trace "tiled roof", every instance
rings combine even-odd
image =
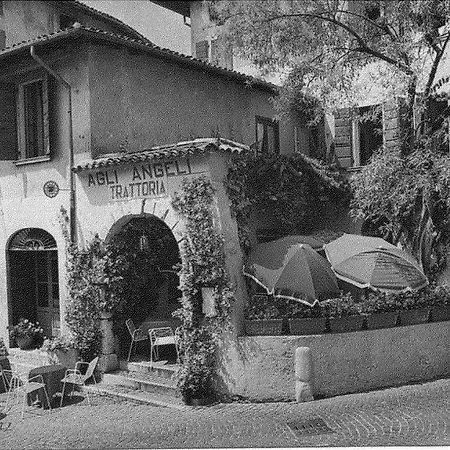
[[[181,142],[171,145],[154,147],[139,152],[129,153],[120,153],[104,155],[105,156],[80,164],[71,169],[75,172],[80,172],[86,170],[98,169],[102,168],[130,163],[134,163],[171,158],[179,158],[197,155],[201,155],[213,151],[235,153],[239,154],[250,150],[250,147],[236,142],[221,138],[202,138],[189,141]]]
[[[126,24],[120,20],[108,14],[87,5],[81,1],[75,0],[66,0],[64,1],[51,1],[48,3],[57,3],[70,8],[74,8],[79,9],[83,11],[92,16],[94,16],[107,21],[114,25],[119,27],[123,30],[136,38],[144,41],[148,41],[145,37],[130,26]]]
[[[0,51],[0,60],[12,55],[19,53],[32,46],[43,46],[56,41],[78,36],[84,36],[134,48],[144,51],[161,58],[174,61],[181,65],[185,65],[193,67],[228,78],[246,85],[262,89],[275,94],[279,91],[276,85],[236,71],[223,68],[206,62],[168,49],[157,46],[148,40],[144,41],[90,27],[85,27],[78,24],[75,26],[46,35],[42,35],[30,40],[17,43]]]

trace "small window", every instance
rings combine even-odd
[[[60,16],[59,24],[59,28],[62,30],[72,27],[77,21],[75,18],[62,14]]]
[[[48,96],[47,78],[43,78],[23,83],[19,85],[18,94],[18,129],[19,151],[19,159],[29,159],[43,157],[50,154],[49,144]]]
[[[257,153],[279,153],[279,127],[277,122],[268,118],[256,116],[256,149]]]

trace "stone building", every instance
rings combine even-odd
[[[304,125],[292,118],[278,123],[270,98],[278,92],[276,86],[218,66],[157,47],[122,22],[75,1],[0,2],[0,23],[5,47],[0,53],[1,74],[0,79],[0,245],[3,249],[0,259],[0,336],[7,339],[7,326],[14,324],[22,317],[41,321],[47,336],[58,335],[63,327],[66,300],[65,271],[65,242],[60,223],[62,209],[66,210],[70,218],[70,236],[82,245],[97,233],[102,237],[113,235],[128,223],[138,228],[137,239],[153,226],[164,228],[172,244],[181,238],[183,229],[170,207],[170,199],[183,178],[202,173],[210,177],[217,188],[219,201],[217,211],[222,231],[229,239],[229,268],[238,290],[242,290],[240,271],[241,258],[236,236],[236,225],[230,215],[222,181],[225,174],[227,156],[253,145],[258,151],[288,153],[294,151],[296,138]],[[168,294],[178,282],[169,274],[157,295],[173,303],[177,294]],[[159,303],[156,314],[167,315],[174,307]]]

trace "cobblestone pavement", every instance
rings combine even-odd
[[[160,407],[154,407],[109,397],[94,396],[90,407],[85,400],[75,403],[77,396],[67,406],[56,408],[51,412],[27,408],[23,422],[14,408],[7,416],[0,415],[0,448],[191,448],[214,447],[286,447],[327,446],[450,445],[450,380],[439,380],[430,383],[400,387],[367,393],[342,396],[302,404],[290,403],[241,403],[221,404],[181,411]],[[319,420],[310,434],[301,431],[301,422]],[[296,423],[299,433],[288,427],[288,423]]]

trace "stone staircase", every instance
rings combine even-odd
[[[157,362],[151,365],[149,361],[144,361],[132,362],[120,361],[120,370],[104,374],[101,382],[96,386],[99,390],[107,394],[147,403],[152,405],[170,407],[178,409],[189,409],[182,401],[177,392],[175,376],[179,366],[178,364],[167,364],[164,362]]]
[[[141,360],[129,362],[120,360],[120,370],[103,374],[102,379],[96,386],[90,384],[85,388],[91,391],[99,391],[104,394],[158,406],[170,407],[180,409],[190,408],[183,403],[177,392],[175,375],[180,365],[176,364],[169,364],[165,361],[154,362],[152,366],[149,361]],[[47,354],[38,349],[34,350],[21,350],[17,348],[10,348],[8,357],[12,367],[22,373],[27,372],[33,368],[51,363]]]

